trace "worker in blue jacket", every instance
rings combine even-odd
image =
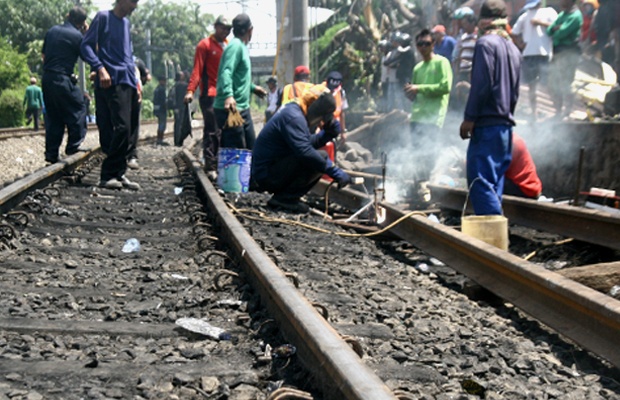
[[[315,85],[305,90],[297,100],[287,104],[276,113],[264,127],[258,136],[253,149],[251,172],[251,186],[253,190],[271,192],[274,196],[267,202],[268,206],[295,212],[304,213],[309,211],[309,207],[300,200],[318,181],[322,175],[326,174],[335,180],[341,188],[351,183],[351,179],[344,171],[333,164],[324,150],[317,150],[340,134],[340,124],[332,119],[336,106],[335,98],[324,85]],[[320,124],[324,127],[319,133],[313,134]]]

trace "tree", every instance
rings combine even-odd
[[[164,4],[161,0],[153,0],[143,3],[130,17],[132,24],[132,38],[134,49],[134,54],[144,60],[147,60],[147,51],[150,50],[152,55],[152,76],[166,75],[167,69],[165,65],[171,61],[176,67],[176,71],[183,70],[191,70],[196,46],[200,40],[208,35],[214,17],[209,14],[200,14],[200,5],[189,0],[178,4],[168,3]],[[146,40],[150,30],[150,46]]]
[[[6,127],[19,126],[22,124],[24,111],[23,106],[24,88],[29,85],[29,71],[26,62],[26,56],[19,54],[16,50],[12,48],[4,38],[0,37],[0,69],[0,127]]]
[[[28,55],[28,64],[32,72],[39,72],[41,67],[41,50],[45,34],[52,26],[62,23],[69,10],[76,4],[76,0],[18,0],[0,0],[0,35],[7,39],[9,43],[21,53]],[[80,3],[87,11],[92,7],[91,0],[85,0]]]

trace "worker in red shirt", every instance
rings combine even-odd
[[[213,106],[216,93],[218,70],[223,51],[228,42],[227,37],[230,33],[232,25],[224,16],[219,15],[214,24],[215,32],[207,38],[201,39],[196,48],[193,69],[184,99],[185,104],[192,103],[195,90],[200,86],[199,104],[202,112],[204,122],[203,137],[203,153],[205,169],[209,171],[217,169],[217,154],[219,147],[220,130],[217,125]]]
[[[512,148],[512,160],[505,174],[505,181],[504,194],[534,199],[538,199],[542,192],[542,183],[536,172],[536,167],[523,139],[513,131]]]

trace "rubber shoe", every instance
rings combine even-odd
[[[75,149],[69,149],[65,150],[65,154],[68,155],[73,155],[79,152],[87,152],[91,150],[92,149],[81,147],[79,147]]]
[[[123,175],[120,180],[122,186],[128,189],[137,191],[141,189],[139,184],[131,181]]]
[[[287,201],[273,197],[267,202],[268,206],[275,209],[282,209],[296,213],[309,213],[309,206],[302,202],[297,200]]]
[[[101,187],[109,189],[122,189],[123,187],[123,183],[117,179],[113,178],[107,181],[101,181],[99,185]]]
[[[139,167],[138,160],[134,158],[131,158],[127,163],[127,167],[131,169],[138,169]]]

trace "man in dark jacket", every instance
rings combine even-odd
[[[330,91],[323,85],[317,85],[308,89],[294,102],[289,103],[280,109],[268,122],[258,136],[253,149],[251,172],[251,185],[253,190],[273,192],[273,196],[267,203],[270,207],[305,213],[310,208],[299,199],[313,187],[323,174],[327,174],[337,182],[340,189],[351,182],[350,177],[342,170],[334,165],[325,151],[317,150],[331,140],[337,137],[340,132],[339,124],[332,120],[336,105],[335,100]],[[321,122],[325,128],[317,134],[311,134]]]
[[[43,95],[46,105],[45,125],[46,130],[45,151],[45,160],[53,164],[58,160],[60,148],[66,127],[68,132],[68,138],[65,151],[68,155],[76,153],[85,136],[85,126],[86,110],[84,98],[84,94],[78,85],[77,80],[73,73],[75,65],[80,54],[80,47],[86,27],[86,11],[77,5],[69,12],[65,24],[52,27],[46,34],[42,50],[43,58],[43,76],[42,81]]]
[[[164,140],[164,135],[166,127],[167,117],[167,104],[166,106],[167,99],[166,82],[166,78],[162,76],[158,78],[159,84],[154,92],[153,104],[153,108],[154,114],[158,120],[157,139],[157,145],[161,145],[163,146],[168,145]]]
[[[173,109],[174,115],[174,146],[182,146],[184,138],[181,131],[183,119],[185,116],[184,114],[186,106],[184,102],[184,98],[187,90],[187,81],[184,72],[177,72],[175,76],[175,83],[168,96],[168,104],[169,108]]]
[[[501,199],[504,183],[504,175],[511,162],[512,130],[515,123],[513,115],[518,98],[521,61],[521,53],[511,40],[506,28],[506,6],[503,0],[486,0],[481,7],[479,23],[480,35],[475,46],[472,67],[471,89],[460,129],[460,136],[464,139],[471,139],[467,151],[467,177],[471,201],[477,215],[502,215]]]

